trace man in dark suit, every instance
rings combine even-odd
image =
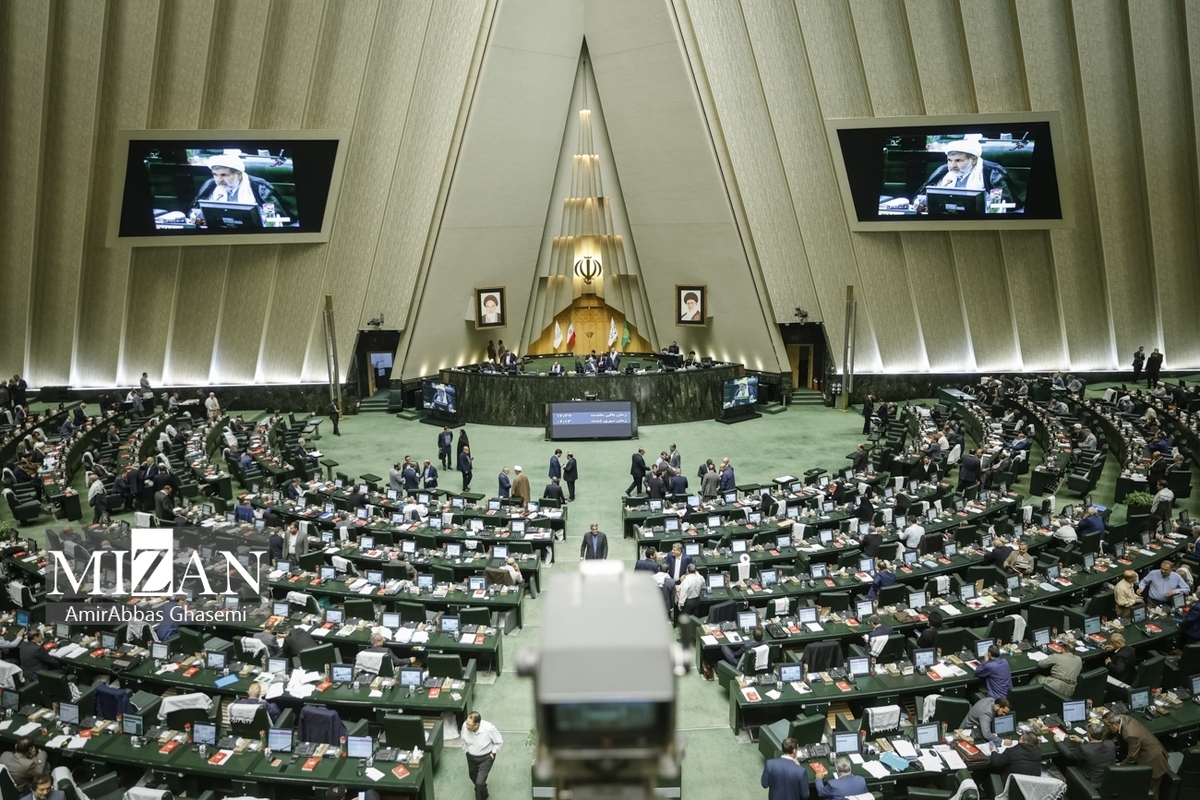
[[[428,459],[424,459],[423,466],[421,479],[422,479],[423,488],[428,491],[436,490],[438,483],[438,472]]]
[[[682,545],[677,542],[672,545],[672,551],[666,556],[667,573],[678,583],[686,575],[688,568],[693,562],[692,556],[684,554]]]
[[[743,638],[739,645],[722,645],[721,650],[723,659],[732,666],[738,667],[742,659],[746,654],[762,644],[763,636],[763,625],[755,625],[750,639]]]
[[[570,502],[575,500],[575,483],[578,478],[578,471],[577,462],[572,452],[566,452],[567,459],[563,469],[563,478],[567,485],[569,498]]]
[[[1163,354],[1156,347],[1147,360],[1145,366],[1145,372],[1147,380],[1147,389],[1153,389],[1158,380],[1163,360]]]
[[[875,396],[869,393],[863,403],[862,415],[864,419],[862,435],[866,436],[870,433],[871,419],[874,413]]]
[[[473,464],[470,452],[469,447],[463,447],[458,454],[458,470],[462,476],[462,491],[465,492],[469,490],[469,486],[473,473]],[[462,438],[460,434],[460,443]]]
[[[882,636],[885,637],[892,635],[895,631],[888,626],[883,625],[881,618],[877,615],[872,615],[868,621],[872,628],[865,638],[869,641],[870,639]]]
[[[960,463],[960,468],[958,489],[960,493],[965,488],[979,483],[982,475],[982,448],[976,448],[975,450],[963,456]]]
[[[659,566],[656,557],[656,550],[652,546],[645,549],[644,558],[638,560],[635,565],[634,571],[647,571],[653,574],[659,572]]]
[[[415,493],[419,488],[419,477],[414,462],[407,461],[402,471],[403,482],[403,486],[405,493],[410,494]]]
[[[656,469],[650,472],[650,476],[646,480],[646,489],[648,497],[652,499],[661,499],[665,498],[666,492],[666,487],[664,482]]]
[[[1151,452],[1151,461],[1147,469],[1148,486],[1156,486],[1159,481],[1165,481],[1171,464],[1163,455],[1161,451],[1155,450]]]
[[[562,488],[559,483],[559,478],[556,477],[551,479],[550,483],[544,488],[543,499],[553,499],[562,502],[564,499],[564,494]]]
[[[583,536],[580,553],[580,560],[591,559],[606,559],[608,554],[608,546],[606,534],[599,531],[598,523],[592,523],[589,532]]]
[[[852,762],[846,756],[841,756],[836,759],[835,768],[837,777],[827,782],[818,779],[815,783],[817,797],[831,800],[841,800],[852,795],[865,794],[868,790],[865,778],[852,774]]]
[[[1135,649],[1127,645],[1122,633],[1113,633],[1106,648],[1110,650],[1110,654],[1104,662],[1110,676],[1127,684],[1132,684],[1135,678],[1138,661]]]
[[[989,768],[999,772],[1002,782],[1006,782],[1010,774],[1040,776],[1042,772],[1039,744],[1037,735],[1031,732],[1026,732],[1021,734],[1017,744],[999,753],[993,753],[988,757]]]
[[[511,480],[508,467],[503,467],[498,476],[498,496],[502,498],[510,497],[511,493]]]
[[[41,629],[35,625],[29,629],[26,641],[19,646],[18,651],[19,666],[22,670],[24,681],[29,682],[36,678],[36,673],[40,670],[52,670],[60,668],[60,662],[45,650]]]
[[[75,426],[80,427],[87,423],[87,419],[86,402],[81,401],[77,407],[73,411],[73,422]]]
[[[308,650],[315,648],[319,645],[312,636],[306,631],[299,628],[292,628],[284,639],[281,646],[280,655],[286,658],[290,658]]]
[[[866,472],[869,464],[869,454],[862,444],[859,443],[853,456],[852,465],[854,473],[861,474]]]
[[[923,483],[929,480],[934,471],[932,465],[930,456],[926,454],[913,466],[908,475],[908,480]]]
[[[450,454],[453,441],[453,435],[448,427],[444,427],[442,432],[438,434],[437,441],[438,452],[441,463],[443,469],[449,470],[451,467]]]
[[[668,478],[668,485],[669,493],[675,495],[687,495],[688,483],[687,477],[680,472],[675,472]]]
[[[273,562],[279,560],[283,559],[285,544],[285,539],[280,530],[274,530],[268,540],[270,558]]]
[[[768,800],[808,800],[810,795],[806,767],[797,761],[796,754],[798,743],[794,738],[786,738],[782,744],[783,755],[779,758],[766,761],[761,778],[762,787],[768,789]]]
[[[632,482],[625,492],[626,495],[631,495],[636,488],[638,494],[642,494],[642,483],[647,471],[646,464],[644,458],[645,450],[640,448],[634,455],[633,453],[630,473],[632,477]]]
[[[552,479],[557,479],[561,480],[562,476],[562,468],[560,460],[562,453],[562,449],[556,449],[550,460],[548,477]]]
[[[1070,747],[1066,742],[1059,742],[1057,746],[1058,754],[1062,762],[1078,766],[1088,780],[1098,789],[1101,785],[1107,768],[1115,764],[1117,755],[1115,741],[1105,738],[1105,729],[1102,723],[1092,722],[1087,727],[1087,739],[1072,735],[1067,738],[1075,745]]]

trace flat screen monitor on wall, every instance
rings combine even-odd
[[[212,244],[314,243],[328,241],[345,157],[348,132],[341,131],[120,131],[118,137],[108,246],[150,246]]]
[[[433,381],[422,381],[423,407],[440,417],[453,419],[457,416],[456,397],[456,387],[452,384]]]
[[[758,377],[753,375],[723,381],[722,396],[722,409],[726,411],[753,405],[757,403]]]
[[[1061,141],[1057,112],[1034,113],[826,120],[827,131],[835,150],[834,161],[851,230],[897,230],[1038,229],[1072,227],[1065,199],[1060,193],[1054,146]]]

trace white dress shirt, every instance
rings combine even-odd
[[[923,536],[925,535],[925,530],[920,524],[914,524],[909,526],[905,529],[902,537],[906,548],[916,550],[918,550]]]
[[[503,744],[503,739],[497,728],[492,723],[481,719],[478,730],[473,732],[464,725],[461,730],[464,749],[467,755],[476,757],[495,754]]]

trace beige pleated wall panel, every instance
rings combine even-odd
[[[25,189],[0,193],[0,278],[4,281],[0,294],[0,375],[6,378],[15,372],[25,374],[29,341],[30,305],[37,231],[37,203],[30,203],[30,197],[38,198],[41,156],[44,139],[44,107],[50,67],[47,62],[54,6],[39,0],[18,0],[0,4],[0,154],[0,185]]]
[[[377,0],[324,0],[321,12],[307,95],[298,127],[306,129],[353,129],[356,111],[360,106],[364,76],[370,49],[361,45],[369,40],[380,8]],[[280,248],[270,313],[255,378],[257,382],[294,382],[304,369],[309,335],[324,303],[318,288],[322,286],[330,250],[329,245],[304,245]],[[349,332],[342,338],[349,354],[354,346],[353,336]]]
[[[463,289],[484,266],[489,252],[480,249],[466,263],[450,257],[441,270],[428,259],[437,255],[429,240],[434,234],[430,213],[443,221],[450,205],[446,195],[456,156],[462,157],[462,127],[468,107],[474,112],[473,96],[478,89],[474,64],[489,36],[494,34],[495,4],[480,2],[463,3],[440,0],[434,5],[413,93],[412,107],[398,159],[375,262],[371,271],[365,298],[339,318],[339,342],[352,334],[380,311],[405,329],[400,347],[402,353],[422,324],[422,311],[434,311],[425,321],[442,313],[454,319],[453,332],[447,339],[436,333],[422,345],[421,361],[428,363],[431,355],[441,364],[464,363],[466,352],[461,312],[452,309],[461,297],[463,310],[470,295]],[[454,271],[458,278],[423,296],[421,281],[447,276],[446,268]],[[495,140],[486,144],[493,158],[503,160],[508,156]],[[530,119],[528,137],[539,142],[545,133]],[[519,148],[521,140],[510,130],[506,139]],[[410,376],[410,362],[404,361],[400,373]],[[482,142],[490,138],[486,129],[476,134]],[[422,296],[429,298],[430,309],[422,308]]]
[[[171,383],[202,384],[221,379],[218,346],[227,311],[225,307],[235,256],[243,247],[205,247],[181,247],[170,349],[168,359],[170,369],[164,377]],[[229,129],[249,127],[255,99],[254,86],[259,73],[270,5],[269,0],[216,0],[209,30],[201,99],[197,105],[198,123],[200,128]],[[259,287],[251,287],[252,296],[261,296]]]
[[[78,289],[79,294],[72,385],[105,386],[116,382],[125,333],[125,310],[128,302],[130,249],[106,247],[114,166],[115,139],[117,130],[146,126],[161,4],[159,0],[109,0],[107,15],[88,195],[84,249]],[[166,314],[166,309],[145,309],[144,314]]]
[[[1000,361],[1001,368],[1020,365],[1028,369],[1047,369],[1065,364],[1065,351],[1052,263],[1049,257],[1049,233],[1044,231],[1012,231],[998,234],[1000,253],[991,253],[981,265],[988,276],[995,272],[1002,273],[1017,351],[1008,362]],[[1022,48],[1014,7],[1011,0],[980,0],[959,4],[963,34],[967,47],[977,109],[981,113],[1011,112],[1029,109]],[[970,310],[977,361],[982,367],[997,360],[981,355],[981,348],[990,348],[991,342],[980,333],[976,320],[991,313],[989,296],[967,280],[964,299]],[[1001,346],[994,355],[1001,359],[1007,354]]]
[[[874,112],[850,6],[844,2],[799,2],[794,5],[816,96],[810,126],[811,136],[799,145],[809,150],[821,149],[828,162],[822,181],[812,175],[813,184],[807,205],[820,207],[841,228],[847,224],[841,205],[833,200],[829,187],[837,184],[832,172],[832,159],[841,155],[829,142],[822,143],[824,118],[848,118],[872,116]],[[899,235],[887,233],[869,236],[847,232],[832,243],[841,251],[840,258],[813,258],[815,281],[845,282],[848,261],[856,262],[861,281],[858,290],[864,301],[860,306],[860,338],[868,324],[875,334],[880,359],[874,368],[919,371],[929,368],[920,327],[916,314]],[[832,267],[830,277],[823,278],[825,263]],[[866,368],[870,363],[859,360],[855,367]],[[820,225],[823,230],[833,226]]]
[[[876,372],[882,367],[871,311],[871,293],[867,291],[854,255],[842,207],[828,202],[827,186],[836,183],[829,148],[815,144],[823,141],[822,109],[816,93],[807,44],[803,39],[795,8],[789,3],[743,2],[742,11],[754,53],[757,72],[768,107],[771,126],[811,276],[833,348],[838,350],[843,337],[845,286],[854,284],[861,317],[857,335],[857,367]],[[772,291],[771,302],[778,320],[792,320],[796,303],[789,303]],[[861,81],[856,82],[856,95],[865,100]],[[861,71],[854,67],[849,78],[861,78]],[[811,8],[819,13],[829,5],[813,4]]]
[[[740,4],[723,0],[694,0],[687,5],[703,58],[703,72],[716,99],[722,131],[731,159],[737,192],[743,204],[754,248],[768,290],[777,310],[801,307],[811,309],[812,321],[828,321],[831,346],[840,351],[843,331],[841,310],[845,307],[834,297],[817,299],[804,241],[800,234],[796,209],[789,191],[772,122],[769,114]],[[825,314],[824,299],[833,313]]]
[[[681,347],[740,361],[755,369],[786,370],[786,356],[764,288],[760,288],[738,226],[720,167],[707,120],[694,82],[671,5],[665,0],[586,0],[586,29],[610,139],[658,337],[663,342],[678,341]],[[706,283],[712,318],[707,329],[676,327],[674,294],[676,284]]]
[[[383,212],[388,206],[399,152],[411,106],[411,100],[433,4],[429,2],[394,3],[381,2],[374,22],[372,34],[363,47],[367,56],[343,183],[355,189],[341,194],[332,238],[326,249],[320,277],[310,288],[313,292],[298,314],[308,321],[304,379],[321,380],[327,376],[324,343],[324,326],[320,315],[326,292],[333,293],[339,320],[349,315],[352,326],[359,312],[382,231]],[[395,317],[387,321],[389,328],[401,327],[403,321]]]
[[[1132,353],[1138,346],[1156,344],[1161,330],[1155,298],[1155,269],[1147,236],[1146,187],[1142,177],[1141,132],[1132,70],[1133,66],[1127,57],[1119,57],[1128,45],[1127,17],[1124,2],[1073,4],[1077,54],[1088,135],[1092,188],[1095,198],[1118,356]]]
[[[85,220],[90,197],[92,152],[101,79],[102,52],[107,20],[107,5],[99,3],[56,2],[52,7],[52,30],[48,45],[49,78],[45,82],[43,139],[36,200],[25,207],[25,214],[35,213],[38,225],[32,261],[34,268],[31,296],[29,384],[33,385],[64,385],[70,382],[80,299],[80,275],[84,252]],[[7,119],[0,121],[5,126],[13,124]]]
[[[205,72],[195,67],[206,62],[216,0],[189,0],[162,3],[146,126],[150,128],[185,129],[198,127]],[[134,248],[130,257],[124,340],[118,381],[134,386],[145,371],[153,385],[161,385],[167,369],[167,355],[171,346],[184,247]]]
[[[1200,364],[1200,316],[1194,312],[1200,296],[1200,272],[1197,268],[1196,204],[1197,172],[1193,123],[1189,110],[1192,100],[1192,80],[1186,68],[1187,27],[1182,4],[1161,2],[1129,5],[1126,9],[1133,57],[1139,130],[1142,146],[1141,163],[1155,281],[1162,344],[1167,363]]]

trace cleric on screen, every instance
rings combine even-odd
[[[981,189],[989,193],[998,189],[1003,203],[1013,203],[1013,192],[1007,171],[1000,164],[984,160],[982,156],[982,145],[979,138],[972,137],[948,143],[944,148],[947,162],[937,168],[926,183],[919,191],[915,203],[920,210],[925,211],[927,188],[948,188]]]
[[[219,154],[208,159],[207,165],[212,172],[212,177],[203,184],[192,204],[192,216],[202,215],[199,206],[200,201],[208,201],[265,207],[269,204],[273,206],[274,214],[263,213],[263,216],[287,216],[286,208],[271,183],[263,179],[247,174],[244,160],[239,156],[231,154]]]

